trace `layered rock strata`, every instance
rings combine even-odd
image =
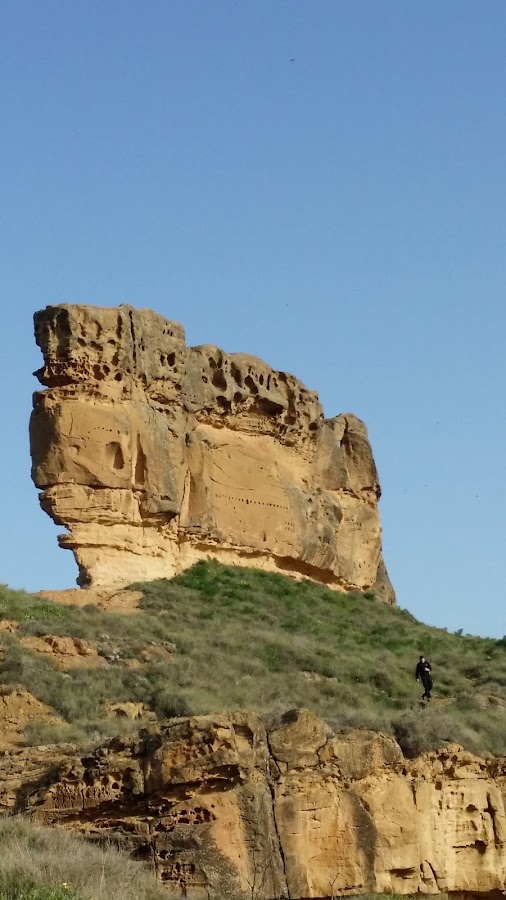
[[[396,602],[382,559],[378,502],[381,488],[364,424],[350,413],[325,420],[317,395],[291,375],[273,370],[259,359],[242,354],[227,354],[214,346],[187,347],[183,327],[148,310],[64,305],[48,307],[35,315],[35,335],[45,363],[36,374],[47,390],[35,393],[31,425],[32,478],[41,491],[40,503],[55,522],[68,528],[59,543],[75,552],[81,586],[114,586],[176,574],[202,557],[296,573],[345,589],[377,589],[389,602]]]
[[[22,750],[0,758],[0,808],[7,812],[22,811],[45,823],[79,830],[92,838],[115,840],[135,858],[147,862],[167,888],[167,896],[211,900],[264,900],[326,898],[371,892],[477,895],[500,898],[506,887],[506,759],[484,761],[454,745],[408,762],[393,739],[370,731],[336,735],[307,711],[294,711],[268,733],[257,716],[243,712],[175,720],[126,739],[115,739],[86,756],[72,755],[70,747]]]

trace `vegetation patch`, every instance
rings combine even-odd
[[[88,842],[79,835],[56,828],[42,827],[20,817],[0,818],[0,900],[98,900],[105,897],[109,900],[161,900],[166,895],[156,881],[154,874],[150,869],[130,860],[128,856],[113,846],[98,846]]]
[[[358,726],[394,734],[406,754],[412,756],[452,740],[476,752],[506,755],[506,640],[484,639],[432,628],[415,620],[409,612],[382,603],[371,592],[342,594],[308,581],[296,581],[286,576],[201,561],[178,578],[133,585],[144,594],[138,611],[124,616],[92,607],[68,607],[5,588],[0,589],[0,617],[19,623],[18,631],[1,635],[0,681],[10,687],[24,686],[63,718],[63,730],[71,740],[97,739],[140,724],[106,717],[106,703],[135,701],[163,717],[245,708],[267,715],[271,721],[291,707],[306,707],[328,721],[336,731]],[[81,668],[61,673],[46,657],[21,647],[18,636],[51,633],[94,641],[109,664],[103,668]],[[420,701],[423,688],[415,682],[414,671],[420,653],[427,655],[434,669],[434,700],[429,704]],[[62,733],[62,726],[29,727],[27,737],[33,742],[48,741],[52,728]],[[172,651],[156,655],[165,646]]]

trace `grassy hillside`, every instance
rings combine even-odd
[[[288,708],[306,705],[336,728],[367,727],[394,734],[408,756],[454,740],[477,752],[506,755],[506,641],[452,634],[420,624],[407,612],[381,603],[373,594],[340,594],[309,582],[296,582],[284,576],[202,562],[175,580],[135,585],[144,593],[140,610],[128,615],[109,614],[94,607],[61,606],[8,588],[0,588],[0,617],[20,623],[15,632],[1,634],[0,681],[7,690],[23,685],[64,719],[64,726],[31,726],[26,737],[33,742],[98,738],[128,726],[105,716],[106,701],[140,701],[160,717],[235,708],[251,708],[272,719]],[[25,649],[21,642],[24,636],[49,634],[73,636],[95,642],[107,664],[104,668],[83,668],[61,673],[46,656]],[[422,689],[414,680],[414,668],[421,652],[433,663],[434,699],[430,705],[419,702]]]

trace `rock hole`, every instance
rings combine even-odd
[[[242,387],[242,378],[241,373],[238,367],[232,362],[231,365],[231,374],[234,380],[238,386]]]
[[[283,411],[283,406],[268,398],[264,397],[257,398],[256,404],[255,404],[260,411],[267,415],[274,416],[280,415]]]
[[[213,371],[212,378],[212,384],[220,390],[225,391],[227,388],[227,384],[225,376],[221,368],[218,368]]]
[[[68,315],[66,312],[62,312],[57,318],[57,327],[59,332],[62,337],[67,338],[71,336],[72,332],[68,319]]]
[[[110,442],[107,446],[112,455],[112,465],[115,470],[120,470],[124,468],[124,458],[123,454],[122,449],[119,443],[115,442]]]
[[[139,485],[144,485],[146,477],[146,457],[143,451],[139,435],[137,438],[137,457],[135,467],[135,482]]]
[[[226,412],[230,412],[231,408],[231,403],[226,397],[219,395],[216,399],[219,407]]]
[[[152,862],[152,848],[149,844],[145,844],[138,847],[133,851],[131,855],[131,859],[142,862]]]
[[[258,388],[253,379],[249,374],[245,379],[245,384],[249,389],[251,393],[255,395],[258,394]]]
[[[175,364],[176,356],[174,352],[171,352],[166,358],[166,360],[169,366],[173,367]]]

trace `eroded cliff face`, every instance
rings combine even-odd
[[[115,839],[137,859],[150,864],[167,889],[167,896],[211,900],[306,900],[369,892],[473,894],[499,898],[506,887],[506,759],[484,761],[454,745],[407,762],[393,739],[370,731],[335,735],[308,711],[294,711],[267,734],[260,718],[245,712],[178,719],[125,740],[117,739],[81,758],[69,746],[18,751],[0,759],[0,807],[7,811],[27,811],[43,823],[79,829],[91,837]]]
[[[364,424],[348,413],[326,421],[317,396],[291,375],[273,370],[259,359],[241,354],[227,354],[214,346],[186,347],[183,327],[148,310],[62,305],[48,307],[35,315],[35,335],[44,357],[44,366],[36,374],[47,390],[35,394],[30,428],[33,482],[42,490],[39,502],[55,522],[69,529],[60,539],[60,545],[72,549],[79,567],[81,585],[108,586],[173,576],[202,557],[305,575],[340,588],[376,589],[390,602],[396,602],[382,559],[378,503],[380,487]]]

